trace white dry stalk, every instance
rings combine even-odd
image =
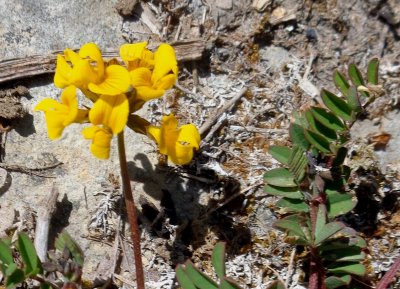
[[[105,197],[101,199],[95,213],[92,217],[89,224],[89,229],[95,229],[93,230],[99,229],[102,231],[102,235],[105,237],[111,236],[115,231],[114,229],[110,227],[110,223],[109,220],[112,216],[112,212],[117,208],[117,204],[120,195],[117,189],[112,188],[110,189],[106,189],[101,192],[96,192],[92,195],[96,196],[99,195],[104,195]]]

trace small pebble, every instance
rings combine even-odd
[[[306,36],[309,41],[317,41],[317,34],[315,30],[316,29],[310,28],[309,27],[306,31]]]

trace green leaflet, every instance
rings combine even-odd
[[[350,121],[353,120],[352,110],[351,109],[349,105],[342,99],[337,96],[331,92],[327,90],[323,89],[321,92],[321,97],[323,101],[327,108],[331,110],[332,112],[346,121]]]

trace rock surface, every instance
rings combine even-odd
[[[94,194],[103,190],[102,184],[108,183],[109,175],[114,175],[118,180],[119,170],[116,140],[113,141],[110,160],[104,161],[98,160],[89,152],[90,142],[84,139],[81,132],[84,126],[75,124],[66,128],[61,138],[55,142],[48,139],[44,116],[41,112],[33,112],[34,106],[44,98],[59,99],[61,91],[53,86],[51,76],[31,80],[28,84],[30,96],[20,99],[28,115],[16,123],[14,129],[7,133],[3,163],[30,168],[37,168],[61,162],[63,164],[54,169],[40,171],[35,175],[12,171],[7,177],[9,184],[1,184],[0,199],[2,214],[6,213],[9,218],[2,218],[0,225],[0,235],[5,235],[4,230],[12,224],[14,217],[13,210],[22,211],[28,208],[34,213],[45,201],[46,196],[54,183],[60,192],[58,217],[53,221],[54,235],[64,228],[73,236],[86,254],[85,273],[94,274],[85,278],[94,279],[99,261],[113,257],[108,247],[87,237],[89,224],[103,196]],[[0,1],[0,15],[2,22],[0,29],[0,60],[39,54],[43,55],[67,48],[79,48],[83,43],[96,42],[101,49],[118,49],[119,45],[125,42],[121,33],[122,19],[114,7],[116,1],[52,1],[48,0],[28,1],[17,0],[13,2],[12,10],[7,1]],[[143,154],[148,161],[147,165],[152,165],[156,159],[156,148],[151,141],[128,130],[126,138],[128,160],[132,167],[142,168],[141,162],[134,159],[138,153]],[[135,186],[136,192],[143,192],[139,185]],[[136,172],[131,172],[134,179]]]

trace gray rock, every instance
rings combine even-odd
[[[114,48],[123,43],[122,35],[120,30],[122,23],[122,19],[114,7],[116,0],[108,1],[93,0],[85,1],[74,0],[68,1],[61,1],[43,0],[31,1],[17,0],[12,2],[12,6],[8,1],[0,1],[0,16],[2,20],[0,27],[0,59],[28,56],[36,54],[45,54],[53,51],[62,50],[67,47],[72,48],[78,48],[83,44],[87,42],[95,42],[100,45],[103,49]]]

